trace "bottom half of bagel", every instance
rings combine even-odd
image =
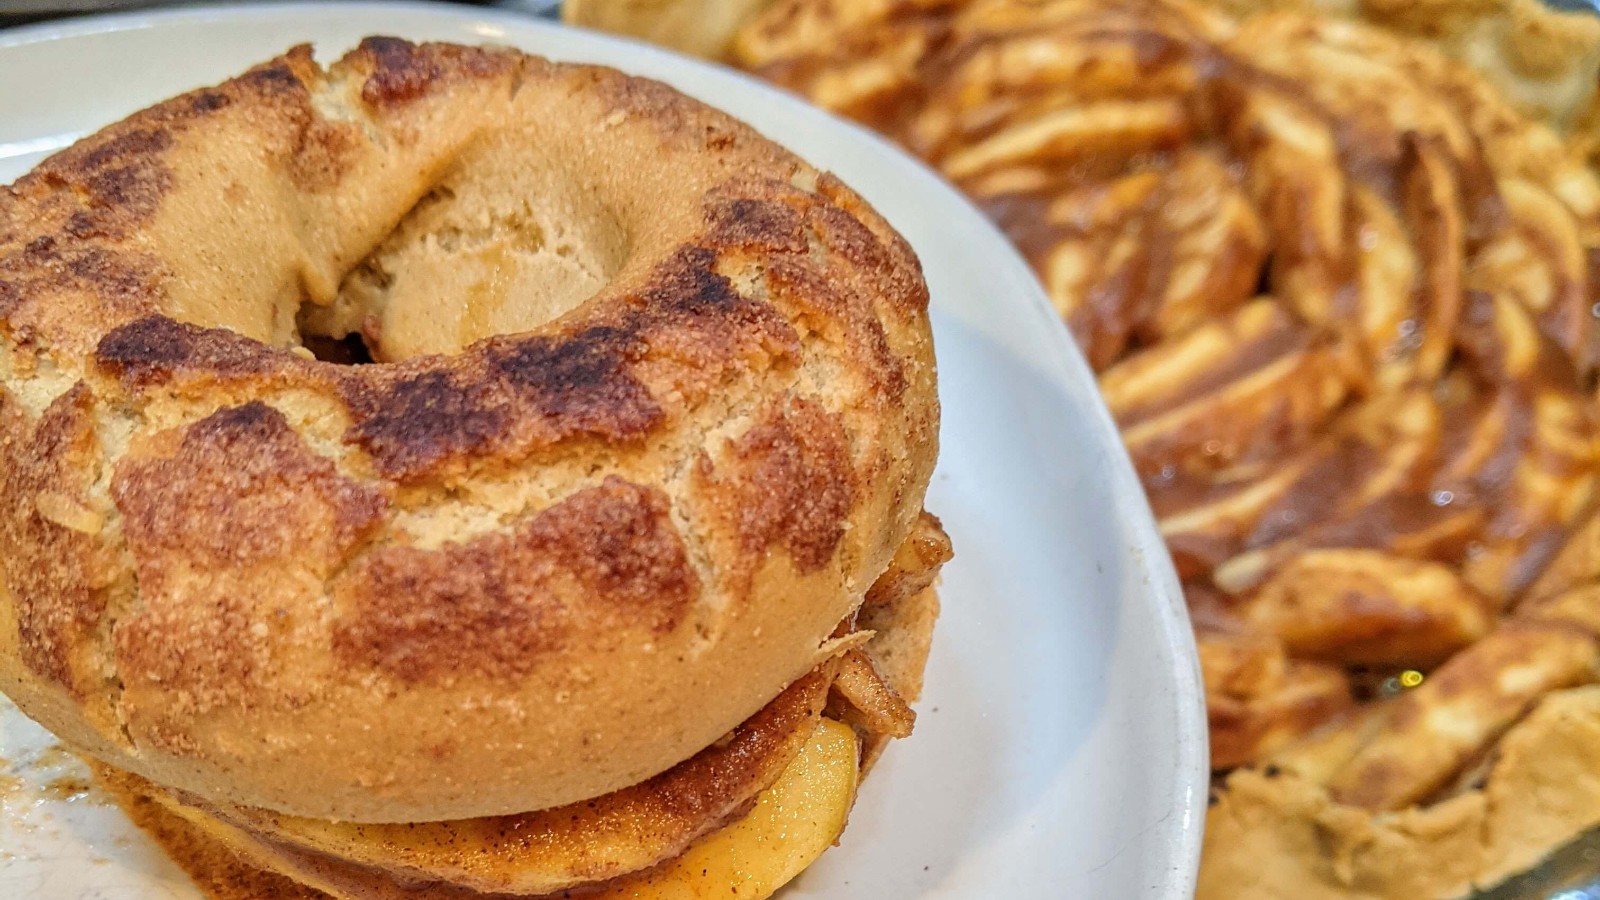
[[[855,799],[857,784],[890,739],[909,735],[939,605],[932,582],[947,554],[936,522],[928,516],[856,613],[839,627],[841,653],[821,664],[720,740],[675,767],[632,787],[572,805],[520,814],[454,821],[372,825],[299,818],[259,809],[227,805],[172,791],[124,771],[91,761],[97,777],[137,823],[154,836],[212,900],[483,900],[487,898],[631,898],[636,899],[767,898],[838,841]]]

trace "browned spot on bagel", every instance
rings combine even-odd
[[[658,266],[647,287],[629,300],[630,305],[620,317],[625,326],[646,336],[647,353],[634,368],[661,393],[680,397],[691,408],[710,394],[733,373],[760,372],[800,356],[800,337],[790,322],[771,304],[742,297],[727,278],[715,271],[719,255],[707,247],[686,246]]]
[[[337,186],[349,170],[364,139],[360,125],[347,122],[332,122],[319,119],[307,122],[298,135],[296,143],[290,154],[290,176],[300,188],[311,192],[327,191]]]
[[[739,296],[727,278],[713,271],[717,255],[703,247],[684,248],[655,269],[645,288],[607,312],[562,334],[495,338],[453,359],[428,358],[375,372],[365,368],[345,375],[339,384],[354,420],[346,439],[368,452],[383,475],[408,482],[468,459],[498,454],[513,457],[578,437],[620,443],[639,440],[664,421],[666,413],[655,397],[666,393],[695,404],[735,371],[798,353],[798,338],[786,320],[769,305]]]
[[[767,267],[768,288],[778,301],[789,305],[805,318],[809,325],[829,340],[842,344],[873,390],[873,396],[893,402],[903,395],[908,384],[902,361],[893,351],[882,324],[872,307],[871,298],[833,284],[808,265],[790,260],[772,260]]]
[[[204,115],[224,108],[231,104],[232,100],[227,94],[222,91],[214,89],[199,90],[188,96],[188,103],[191,112],[196,115]]]
[[[926,313],[930,298],[920,263],[908,243],[861,197],[830,173],[819,175],[817,190],[831,204],[818,204],[811,212],[810,221],[829,250],[851,261],[874,291],[903,315]]]
[[[69,187],[91,211],[107,218],[114,216],[130,224],[147,218],[158,206],[162,197],[172,184],[172,174],[160,161],[160,156],[172,146],[172,134],[158,123],[147,127],[118,132],[107,132],[99,140],[69,148],[41,163],[34,175],[47,183]]]
[[[100,341],[94,354],[101,368],[130,388],[169,384],[189,378],[214,379],[264,374],[286,365],[300,365],[299,361],[283,352],[224,329],[198,327],[158,315],[141,318],[115,328]]]
[[[299,94],[305,91],[305,86],[296,71],[295,61],[300,58],[310,59],[310,48],[306,45],[299,45],[280,58],[256,66],[234,80],[233,84],[261,95],[288,94]]]
[[[441,77],[442,70],[435,56],[409,41],[391,37],[369,37],[362,41],[355,52],[369,56],[375,69],[362,86],[362,99],[371,105],[382,106],[403,103],[420,97]]]
[[[99,448],[93,432],[90,391],[82,382],[54,401],[34,423],[7,393],[0,396],[0,537],[7,551],[0,555],[0,571],[16,605],[22,662],[41,677],[82,696],[96,677],[79,655],[89,648],[92,632],[104,613],[111,568],[97,551],[100,516],[88,498],[88,483],[99,462]]]
[[[532,670],[543,655],[596,635],[603,641],[629,632],[666,633],[677,627],[700,587],[669,513],[670,501],[663,492],[612,477],[600,486],[579,491],[508,532],[487,535],[432,551],[394,545],[372,553],[338,581],[335,591],[342,610],[333,634],[336,652],[351,662],[376,668],[408,683],[454,674],[509,677]]]
[[[374,387],[360,376],[345,380],[344,393],[352,411],[354,424],[345,438],[370,454],[381,472],[399,480],[415,479],[433,470],[442,461],[463,455],[483,453],[509,430],[511,423],[507,400],[493,386],[477,378],[438,365]]]
[[[115,322],[150,309],[161,294],[159,268],[154,259],[140,252],[113,252],[95,244],[40,237],[13,251],[0,250],[0,315],[12,331],[27,339],[34,331],[50,334],[61,330],[57,324],[79,315],[96,315],[95,308],[75,305],[84,294],[98,298],[98,314]],[[80,219],[80,226],[98,230],[97,220]],[[73,302],[47,303],[63,295],[77,295]]]
[[[460,365],[434,360],[374,385],[360,372],[341,383],[354,418],[347,439],[369,452],[382,473],[402,481],[417,478],[454,459],[548,445],[582,435],[617,441],[636,440],[661,419],[661,411],[644,388],[627,372],[627,359],[637,340],[627,333],[610,328],[590,328],[562,338],[537,337],[491,342]]]
[[[710,246],[752,251],[803,253],[809,249],[803,216],[794,206],[779,201],[746,196],[712,197],[707,204],[709,223],[706,240]]]
[[[626,364],[644,348],[637,334],[630,330],[598,326],[583,329],[569,340],[532,339],[492,345],[487,352],[487,365],[528,406],[538,422],[561,423],[560,436],[581,433],[602,434],[622,440],[641,436],[660,419],[660,410],[643,386],[629,375]]]
[[[258,401],[221,410],[181,430],[164,432],[135,450],[114,472],[111,494],[120,512],[138,580],[141,604],[118,623],[115,636],[117,658],[136,728],[146,726],[156,735],[182,736],[185,718],[224,703],[248,703],[272,664],[272,635],[287,635],[309,612],[323,581],[384,517],[388,502],[381,492],[339,475],[332,462],[314,453],[278,410]],[[175,690],[179,703],[158,706],[156,723],[139,721],[139,687]]]
[[[658,324],[676,319],[701,318],[738,312],[742,320],[753,327],[758,324],[754,317],[764,309],[747,300],[735,291],[729,279],[715,271],[719,256],[709,248],[685,245],[658,266],[633,302],[646,305],[640,323]]]
[[[857,497],[846,434],[840,417],[806,398],[793,398],[726,446],[724,461],[718,466],[702,456],[695,474],[702,490],[718,515],[730,520],[739,543],[737,581],[747,582],[769,548],[782,545],[802,573],[817,570],[829,561],[843,536],[844,526]]]
[[[443,44],[417,44],[394,37],[376,36],[365,38],[351,56],[356,60],[367,59],[373,68],[360,90],[362,99],[371,106],[381,108],[406,104],[440,88],[453,77],[485,77],[515,66],[517,58],[503,51]]]

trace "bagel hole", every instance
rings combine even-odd
[[[631,245],[630,235],[595,189],[551,157],[535,155],[533,148],[509,135],[501,146],[492,138],[460,160],[440,183],[427,190],[384,238],[345,277],[328,305],[303,304],[298,322],[303,341],[314,356],[332,362],[389,362],[430,354],[453,355],[488,337],[535,331],[567,315],[600,291],[622,267]]]
[[[324,362],[345,365],[358,365],[369,364],[375,361],[364,339],[356,332],[341,338],[312,334],[302,335],[301,344],[317,359]]]

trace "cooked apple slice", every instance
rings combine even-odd
[[[659,867],[613,882],[589,900],[764,900],[814,862],[841,834],[857,793],[859,745],[854,730],[836,721],[823,718],[805,747],[773,786],[762,792],[750,814],[707,837],[679,857]]]

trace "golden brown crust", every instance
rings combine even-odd
[[[139,586],[137,603],[116,623],[115,657],[126,700],[122,714],[134,729],[148,727],[152,740],[177,753],[193,747],[184,724],[222,705],[254,706],[270,691],[271,671],[282,662],[273,645],[299,632],[304,612],[291,606],[309,599],[304,591],[285,590],[285,585],[325,579],[357,544],[372,534],[388,508],[385,494],[339,475],[330,461],[313,453],[278,410],[258,401],[222,409],[177,432],[159,432],[125,456],[110,486]]]
[[[492,77],[514,72],[518,64],[515,56],[485,48],[441,44],[419,45],[394,37],[370,37],[365,39],[347,60],[356,71],[366,75],[361,85],[360,96],[372,109],[383,110],[403,106],[429,94],[448,90],[452,82]]]
[[[370,39],[324,72],[301,47],[221,85],[175,98],[83,140],[0,194],[0,362],[9,494],[0,642],[0,685],[56,732],[123,768],[211,800],[365,821],[459,818],[560,805],[638,782],[697,752],[815,665],[835,624],[852,610],[913,525],[936,453],[938,415],[925,284],[906,243],[852,192],[731,119],[652,81],[495,50]],[[362,338],[380,364],[348,367],[311,358],[300,336]],[[56,521],[27,511],[44,497]]]
[[[525,677],[545,655],[580,646],[593,649],[609,637],[637,629],[664,636],[679,628],[700,588],[681,539],[669,516],[669,501],[664,493],[612,477],[598,487],[585,489],[540,512],[510,533],[493,533],[432,552],[401,546],[385,547],[366,556],[332,584],[337,607],[332,632],[334,654],[351,665],[377,669],[404,683],[476,674],[495,681]]]
[[[847,513],[854,502],[856,487],[848,462],[847,437],[840,418],[799,399],[787,407],[767,412],[757,423],[727,444],[718,463],[703,454],[697,464],[696,474],[708,506],[726,519],[726,528],[733,536],[736,557],[750,562],[734,571],[732,577],[748,581],[770,547],[784,546],[801,573],[814,571],[830,559],[842,536]]]

